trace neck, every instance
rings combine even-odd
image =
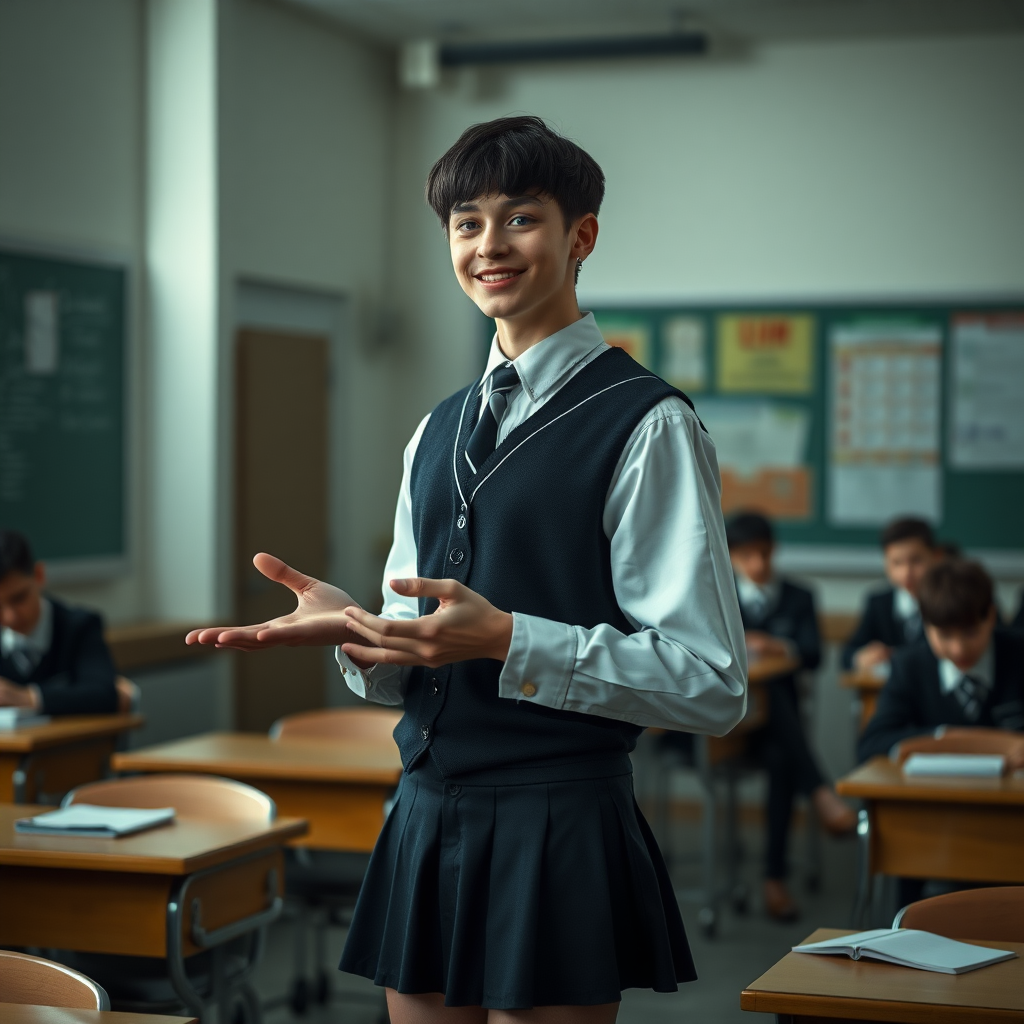
[[[581,316],[573,287],[559,292],[549,301],[535,308],[514,317],[495,320],[497,335],[500,348],[507,358],[514,360],[539,342],[578,321]]]

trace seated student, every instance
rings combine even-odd
[[[991,578],[977,562],[952,560],[934,565],[923,577],[917,593],[926,637],[894,654],[890,678],[880,693],[875,713],[858,741],[857,754],[861,762],[873,756],[898,754],[899,744],[913,737],[932,734],[940,727],[984,727],[1024,731],[1024,637],[998,626]]]
[[[780,920],[793,920],[798,910],[786,887],[786,851],[794,797],[798,793],[810,797],[823,825],[837,835],[853,830],[857,817],[826,782],[806,739],[799,713],[794,673],[768,682],[768,722],[751,737],[754,750],[763,758],[768,772],[766,879],[764,885],[764,902],[769,915]],[[773,570],[774,533],[768,519],[757,513],[738,513],[727,522],[727,537],[750,659],[779,654],[798,658],[802,670],[813,670],[820,664],[821,654],[817,619],[812,592],[777,576]]]
[[[109,713],[117,711],[116,670],[104,640],[101,616],[81,609],[75,609],[42,594],[46,574],[42,563],[34,561],[28,540],[17,531],[0,529],[0,705],[33,708],[44,714]]]
[[[939,556],[931,525],[921,519],[906,517],[891,522],[883,531],[881,537],[886,575],[891,586],[869,596],[861,622],[842,651],[842,668],[864,670],[889,662],[893,649],[918,639],[922,632],[916,596],[917,588],[923,575]]]

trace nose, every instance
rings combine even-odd
[[[485,259],[494,259],[506,254],[509,249],[504,233],[499,225],[491,224],[486,227],[479,237],[478,250],[478,257]]]

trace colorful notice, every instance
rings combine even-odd
[[[995,316],[965,315],[954,318],[953,334],[953,369],[950,386],[949,460],[952,466],[964,470],[1018,470],[1024,468],[1024,402],[1020,393],[1024,379],[1024,314]]]
[[[717,387],[720,392],[774,394],[810,394],[814,385],[814,318],[808,315],[728,315],[717,318]]]
[[[704,319],[690,316],[674,316],[665,321],[662,330],[662,349],[661,374],[666,381],[685,392],[701,392],[707,387],[707,357]]]
[[[756,510],[777,519],[801,520],[810,518],[813,512],[812,471],[806,464],[807,442],[810,429],[810,414],[805,408],[772,402],[710,399],[698,403],[698,412],[715,444],[722,484],[722,509],[727,514],[741,509]]]
[[[596,315],[596,320],[603,336],[608,345],[623,349],[639,363],[649,369],[653,369],[651,345],[651,333],[649,327],[643,322],[606,318]]]
[[[831,333],[831,417],[828,518],[836,525],[879,525],[899,515],[916,515],[935,522],[941,518],[941,474],[939,461],[941,328],[934,324],[902,323],[856,323],[836,326]]]

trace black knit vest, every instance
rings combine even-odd
[[[420,441],[411,473],[412,514],[420,577],[457,579],[499,608],[589,628],[604,622],[627,634],[635,631],[615,601],[608,540],[601,525],[606,499],[616,465],[633,430],[652,407],[671,394],[690,400],[618,349],[610,349],[582,369],[537,412],[509,434],[473,475],[463,455],[478,412],[479,381],[443,401],[432,413]],[[469,783],[501,785],[607,776],[631,771],[628,756],[641,729],[629,723],[498,696],[499,660],[480,659],[412,671],[405,698],[405,715],[394,732],[407,772],[419,764],[428,749],[443,778]],[[421,599],[421,615],[436,610],[436,599]]]

